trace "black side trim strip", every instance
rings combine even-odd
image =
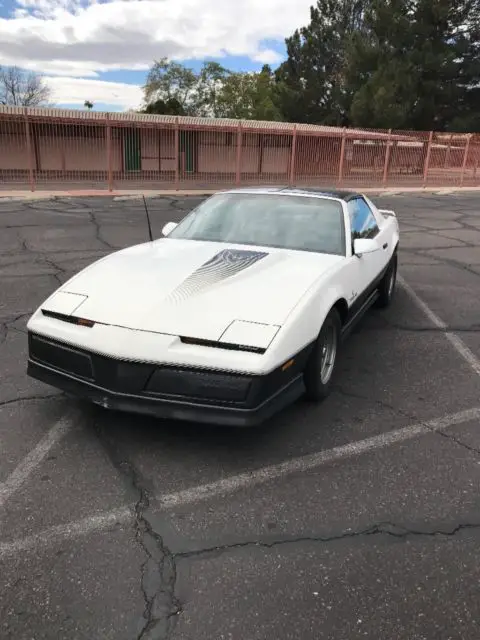
[[[351,332],[354,327],[360,320],[365,314],[370,307],[375,303],[379,296],[378,290],[374,290],[369,296],[363,303],[347,321],[342,328],[342,332],[341,334],[342,340],[346,338]]]

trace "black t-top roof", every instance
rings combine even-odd
[[[361,196],[361,194],[357,192],[353,191],[337,189],[332,189],[316,187],[311,187],[307,186],[303,187],[298,187],[294,186],[285,188],[282,190],[297,191],[304,193],[311,193],[317,195],[323,195],[340,199],[346,201],[348,201]]]

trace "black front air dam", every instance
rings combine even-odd
[[[27,369],[28,375],[63,391],[107,408],[169,419],[234,426],[254,426],[259,425],[300,397],[304,390],[302,372],[307,352],[303,350],[288,369],[280,368],[264,376],[250,376],[212,370],[183,368],[122,360],[97,354],[53,340],[29,333],[29,357]]]

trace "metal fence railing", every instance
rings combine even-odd
[[[212,189],[238,185],[271,184],[302,184],[345,187],[480,186],[480,134],[468,134],[339,128],[289,123],[148,115],[129,113],[106,113],[55,109],[0,107],[0,190],[27,189],[33,190],[78,189]]]

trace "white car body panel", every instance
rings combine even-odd
[[[301,298],[322,277],[333,276],[346,259],[339,256],[257,247],[247,247],[190,241],[162,239],[155,242],[143,244],[114,253],[91,265],[67,282],[42,304],[29,321],[28,329],[90,349],[94,346],[93,336],[101,330],[103,350],[119,357],[139,357],[132,342],[126,349],[117,342],[118,336],[106,341],[105,325],[129,330],[129,342],[133,331],[168,336],[182,336],[243,344],[243,336],[249,346],[268,347]],[[226,279],[203,288],[197,283],[198,289],[177,295],[179,286],[199,267],[225,248],[233,248],[268,252],[268,256],[252,266]],[[98,323],[91,330],[42,316],[42,309],[81,317]],[[208,356],[210,366],[225,365],[224,354],[210,349],[202,357]],[[155,361],[175,362],[172,356],[172,342],[167,340],[168,351],[158,350]],[[298,336],[280,352],[286,352],[305,340]],[[273,355],[262,360],[269,369],[275,367]],[[229,352],[229,359],[233,364],[238,354]],[[254,323],[255,336],[245,323]],[[245,368],[246,362],[238,363],[239,370]],[[248,361],[248,370],[252,370],[252,357]]]
[[[369,301],[370,291],[388,267],[399,240],[398,222],[394,212],[380,210],[364,196],[378,223],[379,231],[374,239],[376,250],[358,255],[353,254],[349,214],[346,202],[336,197],[343,205],[345,228],[345,255],[330,255],[306,251],[170,238],[166,237],[115,252],[99,260],[77,274],[53,293],[34,313],[27,324],[29,333],[119,360],[259,375],[265,375],[278,369],[315,341],[329,311],[337,303],[350,324]],[[262,353],[240,349],[215,348],[215,344],[194,344],[182,341],[182,336],[194,340],[225,343],[266,350]],[[95,323],[91,328],[46,315],[42,311],[76,317]]]
[[[285,320],[297,300],[321,274],[341,262],[342,257],[258,247],[248,247],[218,243],[171,239],[166,238],[117,252],[89,267],[61,287],[59,291],[87,297],[76,309],[77,315],[98,322],[140,330],[218,340],[233,320],[244,320],[280,326]],[[188,277],[222,250],[234,248],[269,253],[264,259],[228,278],[209,284],[208,275],[181,289]],[[57,312],[57,300],[55,296],[41,306]]]

